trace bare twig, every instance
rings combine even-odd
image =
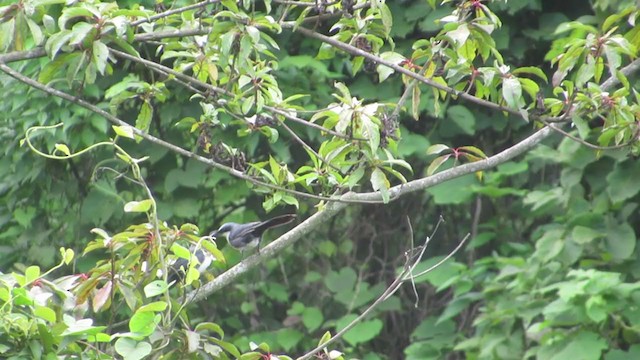
[[[142,33],[134,35],[134,40],[142,42],[149,41],[153,41],[162,40],[168,38],[184,37],[204,35],[208,34],[212,30],[206,26],[202,28],[186,29],[174,30],[162,31],[147,33]]]
[[[556,132],[557,132],[568,138],[585,146],[592,149],[601,151],[608,150],[618,150],[623,148],[628,147],[636,140],[633,138],[629,141],[618,145],[610,146],[602,146],[596,145],[584,140],[569,133],[563,130],[553,123],[549,123],[542,119],[538,120],[543,123]]]
[[[179,8],[168,10],[158,14],[142,19],[132,22],[131,26],[135,27],[141,24],[154,21],[172,15],[184,12],[190,10],[203,7],[212,4],[220,2],[220,0],[207,0],[201,2]]]
[[[301,1],[285,0],[273,0],[274,3],[282,4],[283,5],[287,5],[302,6],[311,7],[316,6],[316,1],[306,2]],[[336,2],[332,3],[335,4],[335,3]]]
[[[408,277],[403,280],[414,279],[424,275],[434,270],[445,262],[449,259],[463,246],[466,241],[470,236],[469,232],[456,247],[455,249],[442,259],[438,262],[427,269],[417,274],[406,274],[411,276]]]
[[[416,276],[409,276],[422,259],[431,237],[427,237],[420,253],[420,255],[414,258],[408,257],[403,270],[387,288],[376,300],[356,318],[346,326],[325,342],[296,359],[298,360],[305,360],[310,358],[315,355],[340,338],[347,332],[353,328],[356,324],[360,322],[374,309],[380,304],[386,300],[398,290],[402,284],[408,280],[413,280]],[[452,251],[443,259],[433,266],[421,273],[423,275],[437,268],[454,255],[455,255],[469,237],[468,233],[460,242],[456,248]]]
[[[396,107],[392,113],[390,117],[394,118],[398,116],[404,103],[408,100],[409,96],[419,81],[418,79],[413,79],[406,87],[399,100]],[[427,69],[427,66],[423,66],[419,73],[420,76],[423,76]]]
[[[302,22],[303,24],[310,23],[315,23],[326,20],[343,16],[347,12],[343,11],[338,11],[334,13],[328,13],[312,16],[305,18]],[[297,26],[296,21],[286,21],[281,23],[282,28],[294,28]],[[370,6],[369,2],[354,6],[353,10],[357,10],[366,8]]]
[[[285,128],[294,139],[297,142],[302,146],[312,153],[319,159],[327,165],[335,170],[340,172],[340,169],[328,161],[322,156],[318,153],[309,145],[303,140],[290,128],[283,122],[281,122],[280,125]]]

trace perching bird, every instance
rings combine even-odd
[[[189,267],[189,259],[187,259],[180,257],[174,263],[170,265],[167,278],[167,282],[170,284],[172,281],[183,280]],[[198,264],[196,269],[201,275],[215,259],[209,252],[193,245],[189,250],[194,256],[198,260]]]
[[[260,221],[243,224],[234,223],[232,222],[223,224],[219,229],[210,233],[211,237],[216,238],[221,235],[226,235],[228,241],[231,246],[239,250],[250,249],[258,247],[263,233],[268,229],[286,224],[291,222],[296,218],[296,214],[287,214],[285,215],[280,215],[265,221]]]

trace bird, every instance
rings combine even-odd
[[[231,246],[236,249],[242,251],[246,249],[252,249],[260,246],[259,245],[263,234],[268,229],[284,225],[291,222],[296,218],[296,214],[285,214],[263,221],[259,221],[242,224],[231,222],[223,224],[220,228],[210,233],[210,237],[216,238],[222,235],[226,235],[228,241]]]
[[[188,270],[191,259],[179,257],[174,263],[170,265],[167,277],[167,281],[170,285],[174,281],[180,281],[184,280],[187,270]],[[193,257],[198,260],[198,264],[196,270],[201,274],[208,268],[215,259],[208,251],[202,249],[198,246],[192,245],[189,250]]]

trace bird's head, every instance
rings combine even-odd
[[[219,229],[213,231],[208,235],[211,237],[216,239],[221,236],[227,236],[230,231],[236,226],[239,224],[229,222],[231,223],[226,223],[222,225]]]

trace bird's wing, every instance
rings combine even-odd
[[[229,233],[228,238],[232,239],[233,238],[243,237],[249,235],[253,235],[255,236],[257,234],[253,234],[256,229],[261,223],[262,222],[249,222],[251,223],[241,224],[239,225]]]
[[[256,228],[257,232],[261,233],[267,230],[267,229],[283,225],[291,222],[296,219],[296,214],[284,214],[286,215],[281,215],[264,221],[258,224]]]
[[[252,241],[254,237],[260,238],[263,232],[270,228],[279,226],[291,222],[296,218],[296,214],[288,214],[275,217],[271,219],[261,222],[252,222],[238,225],[229,233],[228,238],[230,241],[238,239],[242,239],[247,242]]]

